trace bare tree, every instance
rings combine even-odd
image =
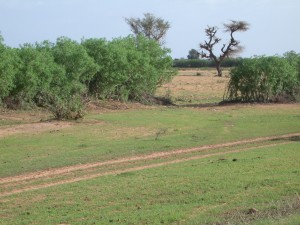
[[[170,26],[169,22],[166,21],[161,18],[158,18],[154,16],[155,15],[149,13],[145,13],[143,19],[137,18],[125,18],[125,20],[130,27],[132,32],[136,35],[138,35],[142,34],[151,39],[153,39],[162,45],[164,42],[163,38],[164,39],[168,30]]]
[[[205,30],[206,36],[210,39],[203,44],[200,44],[200,48],[203,51],[199,53],[202,58],[208,58],[212,60],[216,63],[216,67],[218,74],[218,76],[222,76],[221,64],[223,60],[227,57],[233,56],[234,55],[242,51],[243,48],[240,46],[240,42],[236,40],[233,36],[235,32],[240,31],[246,31],[249,29],[249,25],[247,22],[241,21],[236,21],[232,20],[229,24],[224,24],[225,32],[229,32],[230,34],[230,39],[229,43],[223,45],[221,49],[221,53],[218,58],[213,52],[215,45],[219,43],[222,40],[216,36],[218,29],[217,27],[212,27],[208,26]]]

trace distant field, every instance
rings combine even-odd
[[[243,104],[219,106],[213,103],[221,101],[228,78],[219,78],[214,76],[214,70],[184,70],[170,83],[158,89],[157,95],[170,97],[177,106],[168,107],[160,106],[144,106],[136,103],[92,102],[84,120],[77,121],[51,121],[49,112],[42,111],[17,111],[1,110],[0,117],[0,224],[155,224],[205,224],[209,225],[224,224],[288,224],[299,225],[300,217],[300,150],[300,104]]]
[[[216,77],[216,71],[213,69],[188,69],[184,70],[180,70],[177,76],[173,80],[170,84],[167,84],[162,87],[158,89],[157,93],[160,95],[170,97],[175,104],[180,105],[192,104],[196,104],[217,103],[223,100],[223,97],[229,78],[228,79],[229,70],[224,70],[224,77]]]

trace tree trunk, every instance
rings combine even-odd
[[[222,71],[221,66],[221,62],[216,62],[217,76],[222,77]]]

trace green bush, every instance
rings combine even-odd
[[[49,109],[56,119],[74,119],[81,118],[84,114],[84,104],[83,100],[87,94],[87,88],[91,79],[92,79],[98,69],[97,63],[96,65],[93,59],[88,55],[84,47],[78,43],[67,38],[63,37],[57,39],[57,43],[53,44],[46,42],[38,46],[38,49],[47,51],[52,54],[55,65],[51,68],[57,68],[50,86],[50,88],[44,88],[43,91],[39,92],[39,102],[43,102],[41,105]]]
[[[98,71],[91,81],[89,87],[90,93],[100,98],[109,98],[126,101],[129,100],[134,100],[143,101],[145,96],[153,94],[158,86],[172,78],[175,73],[172,67],[172,58],[168,55],[169,49],[162,48],[158,43],[143,36],[129,36],[124,38],[116,38],[109,42],[108,42],[103,39],[92,39],[84,40],[82,44],[86,49],[88,53],[98,65]]]
[[[53,85],[54,80],[59,79],[61,78],[63,73],[62,68],[57,65],[54,61],[54,59],[50,51],[43,49],[38,49],[32,45],[26,44],[17,49],[18,59],[19,59],[18,68],[14,83],[15,84],[14,89],[10,92],[10,97],[17,99],[20,99],[20,101],[34,103],[36,97],[42,92],[48,92],[54,84]]]
[[[225,100],[230,101],[236,101],[249,102],[253,101],[258,102],[267,102],[271,100],[277,100],[283,98],[293,99],[299,86],[299,81],[295,64],[284,57],[275,56],[269,57],[262,56],[248,59],[244,59],[240,65],[232,69],[230,73],[230,79]]]
[[[70,118],[78,118],[82,116],[84,107],[82,100],[87,92],[87,87],[89,82],[96,72],[98,68],[93,59],[89,57],[83,46],[74,41],[64,37],[58,39],[55,44],[46,41],[34,45],[26,44],[17,49],[18,59],[18,70],[14,80],[14,86],[9,95],[9,101],[21,105],[14,108],[22,107],[22,103],[29,103],[44,107],[50,110],[56,119]]]
[[[69,82],[74,88],[73,92],[75,93],[83,91],[89,84],[90,81],[98,70],[98,66],[94,61],[88,54],[83,46],[78,43],[77,42],[65,37],[59,37],[57,41],[52,50],[52,53],[54,57],[55,62],[60,65],[65,69],[67,81],[67,85]]]
[[[8,96],[15,85],[14,80],[15,80],[15,76],[17,72],[17,65],[16,65],[18,61],[17,56],[14,50],[7,47],[3,44],[3,39],[1,35],[0,36],[0,104],[2,104],[3,100]]]
[[[111,98],[121,100],[133,100],[144,101],[147,96],[153,94],[158,86],[171,79],[175,73],[172,67],[172,58],[168,55],[171,50],[161,47],[158,43],[143,36],[119,38],[108,41],[104,39],[93,39],[83,40],[81,44],[66,37],[59,37],[55,44],[47,41],[34,44],[25,44],[16,49],[10,49],[4,45],[2,36],[0,36],[0,101],[6,103],[6,107],[20,108],[26,105],[36,105],[49,109],[57,119],[64,119],[79,118],[83,116],[84,101],[92,95],[104,99]]]
[[[93,58],[94,62],[97,64],[98,68],[96,72],[89,82],[88,88],[89,94],[96,96],[98,98],[104,93],[106,88],[103,83],[103,77],[105,77],[105,68],[104,68],[108,61],[109,61],[110,57],[108,46],[108,42],[104,39],[99,39],[93,38],[91,39],[83,40],[81,44],[83,46],[90,57]],[[111,62],[113,62],[112,60],[111,58]]]

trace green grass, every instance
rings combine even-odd
[[[18,121],[14,121],[3,119],[1,119],[0,122],[0,128],[1,126],[5,126],[14,125],[20,124],[23,122]]]
[[[212,224],[282,224],[298,225],[300,216],[299,212],[300,202],[298,198],[300,193],[300,169],[299,165],[300,151],[300,142],[296,141],[287,145],[274,147],[266,147],[241,153],[229,154],[225,156],[194,160],[145,170],[101,177],[85,181],[38,190],[23,193],[4,198],[1,207],[1,224]],[[258,209],[258,214],[248,215],[247,211],[251,208]],[[292,207],[287,207],[295,198],[298,202]]]
[[[0,144],[0,177],[22,174],[23,173],[81,163],[85,163],[159,151],[163,151],[209,144],[213,144],[262,136],[278,135],[295,132],[299,132],[300,117],[298,113],[298,108],[289,108],[278,110],[272,110],[267,106],[258,108],[250,105],[246,106],[220,107],[203,109],[181,108],[159,108],[147,110],[135,110],[111,113],[91,114],[83,121],[74,124],[68,128],[57,131],[48,131],[37,134],[19,134],[2,138]],[[161,131],[165,131],[158,135]]]
[[[35,224],[164,224],[247,225],[284,224],[299,225],[300,217],[300,169],[299,165],[300,153],[300,143],[298,137],[291,140],[273,140],[230,147],[211,149],[149,160],[139,160],[75,171],[55,176],[2,184],[0,194],[33,186],[96,174],[110,171],[123,170],[166,162],[168,165],[132,172],[124,172],[117,175],[108,175],[78,182],[23,192],[0,198],[0,225]],[[150,107],[138,109],[93,112],[87,114],[84,120],[71,123],[70,127],[39,132],[26,132],[0,138],[0,178],[67,166],[134,156],[191,147],[222,143],[252,138],[300,132],[300,105],[247,105],[235,105],[198,108],[192,105],[217,102],[222,99],[224,79],[206,79],[214,75],[204,70],[181,71],[182,77],[168,86],[160,89],[161,96],[165,93],[178,103],[190,107]],[[5,111],[1,111],[0,129],[47,120],[50,114],[42,110],[30,111]],[[246,148],[250,148],[246,151],[186,161],[181,160],[186,158]],[[205,74],[198,79],[190,80],[197,72]],[[264,145],[276,143],[277,146],[261,147]],[[254,208],[258,211],[253,214],[247,213]],[[175,160],[183,161],[175,163],[169,163]]]

